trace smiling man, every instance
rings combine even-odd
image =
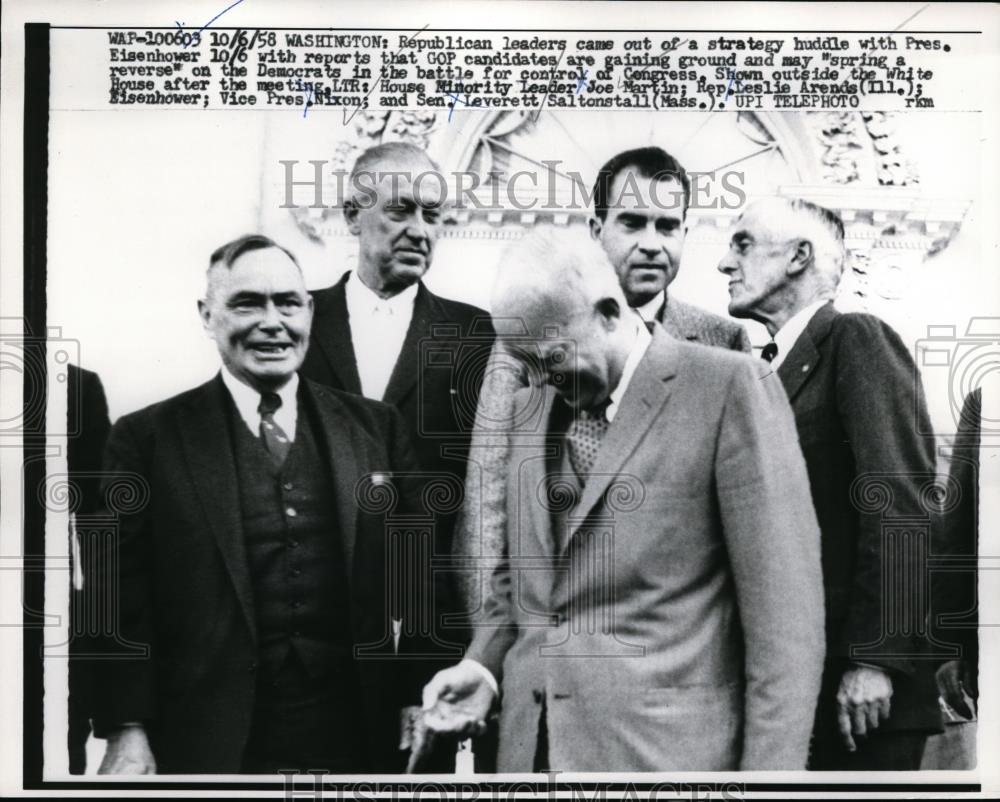
[[[109,740],[101,773],[272,773],[284,769],[324,769],[331,772],[399,771],[399,719],[406,666],[389,655],[359,661],[355,646],[380,643],[390,625],[383,519],[360,512],[354,493],[368,481],[395,482],[400,511],[416,508],[419,489],[412,479],[415,463],[402,420],[391,407],[300,379],[297,373],[309,344],[312,303],[293,255],[264,236],[250,235],[221,247],[211,256],[205,297],[197,303],[203,326],[218,348],[224,367],[204,385],[122,418],[111,431],[104,467],[109,482],[129,481],[146,501],[118,511],[118,527],[110,547],[119,568],[117,588],[107,588],[117,619],[109,623],[120,640],[146,650],[145,656],[102,663],[96,734]]]

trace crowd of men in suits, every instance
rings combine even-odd
[[[936,669],[957,694],[963,674],[931,653],[923,624],[932,615],[913,585],[891,598],[914,553],[886,535],[885,519],[924,519],[929,512],[920,489],[935,474],[934,443],[916,368],[898,335],[875,316],[838,313],[831,304],[845,263],[844,228],[836,214],[804,200],[757,200],[743,211],[718,270],[729,280],[730,315],[762,322],[773,339],[755,359],[743,326],[679,301],[667,293],[681,263],[691,188],[685,170],[672,156],[653,146],[617,154],[598,174],[590,230],[539,230],[510,245],[501,261],[490,312],[432,294],[424,284],[444,211],[440,185],[412,178],[437,166],[420,148],[395,142],[366,150],[353,169],[376,177],[367,200],[346,199],[345,218],[360,247],[357,266],[332,287],[308,293],[295,255],[261,234],[241,237],[212,253],[199,314],[222,359],[222,370],[206,384],[119,419],[108,434],[103,469],[108,480],[128,476],[148,487],[149,504],[119,514],[115,539],[115,638],[145,648],[142,659],[107,660],[93,667],[91,714],[95,734],[108,740],[102,773],[269,773],[291,769],[344,773],[449,771],[456,740],[477,736],[480,766],[499,771],[916,770],[928,735],[941,730]]]

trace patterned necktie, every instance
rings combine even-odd
[[[770,364],[778,354],[778,347],[775,342],[771,341],[764,346],[761,353],[761,358]]]
[[[282,406],[282,401],[279,395],[275,393],[263,393],[258,408],[261,417],[260,430],[261,440],[278,469],[283,465],[291,446],[286,434],[274,419],[274,413]]]
[[[608,403],[591,410],[581,410],[574,419],[567,430],[566,438],[570,462],[581,483],[585,483],[596,460],[601,442],[610,424],[605,415]]]

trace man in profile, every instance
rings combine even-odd
[[[499,771],[711,771],[797,769],[804,767],[822,663],[822,596],[817,527],[790,409],[779,384],[747,356],[678,341],[656,326],[651,334],[630,307],[605,254],[595,242],[570,232],[538,232],[510,247],[492,299],[496,319],[518,316],[525,328],[519,337],[501,333],[502,346],[532,377],[514,404],[521,410],[533,393],[539,413],[520,419],[513,432],[507,497],[509,526],[505,554],[489,580],[484,611],[464,661],[436,675],[424,690],[425,721],[436,732],[464,734],[482,731],[489,709],[500,700]]]
[[[390,627],[384,517],[365,510],[359,499],[394,489],[402,512],[415,509],[414,462],[404,425],[395,410],[380,403],[320,386],[297,375],[309,343],[312,303],[293,255],[267,238],[251,234],[219,248],[211,257],[205,297],[197,303],[203,326],[218,347],[223,369],[206,384],[119,419],[111,431],[104,465],[109,481],[125,477],[148,502],[120,512],[115,548],[119,574],[116,632],[122,640],[149,649],[146,658],[105,662],[100,668],[101,696],[95,734],[109,739],[101,773],[272,773],[284,769],[319,769],[337,773],[397,771],[403,664],[378,649]]]
[[[933,670],[917,637],[920,597],[900,597],[912,572],[902,550],[883,534],[884,518],[921,519],[932,513],[921,502],[920,487],[935,475],[934,439],[919,433],[931,431],[919,377],[906,347],[890,327],[871,314],[839,314],[832,303],[846,260],[843,225],[836,213],[802,199],[771,198],[750,204],[737,221],[729,249],[718,268],[729,278],[730,314],[762,322],[773,338],[761,354],[783,383],[794,413],[821,531],[826,611],[827,655],[809,766],[818,770],[918,770],[927,735],[942,728]],[[888,495],[884,510],[868,508],[865,485]],[[904,611],[913,616],[909,623],[885,618]]]

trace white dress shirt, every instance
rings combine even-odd
[[[414,302],[418,289],[417,282],[388,299],[381,298],[361,281],[357,274],[352,272],[346,283],[345,290],[351,337],[363,395],[374,400],[382,400],[399,356],[412,319]]]
[[[619,382],[609,396],[609,404],[604,415],[609,423],[613,421],[622,400],[634,373],[651,342],[652,336],[642,321],[635,321],[635,327],[634,342],[625,363]]]
[[[775,335],[773,340],[778,349],[777,354],[771,362],[772,369],[776,371],[787,356],[817,311],[829,302],[829,299],[823,299],[806,306],[790,318],[785,324]]]
[[[658,292],[651,300],[638,307],[635,307],[635,311],[639,314],[642,319],[647,322],[657,322],[657,316],[666,302],[666,290]]]
[[[261,394],[238,379],[224,366],[221,372],[223,381],[231,396],[241,417],[255,438],[260,436],[261,415],[258,410],[261,398]],[[294,441],[297,422],[297,392],[299,378],[296,372],[287,383],[276,392],[281,399],[281,406],[274,413],[274,421],[286,434],[290,443]]]

